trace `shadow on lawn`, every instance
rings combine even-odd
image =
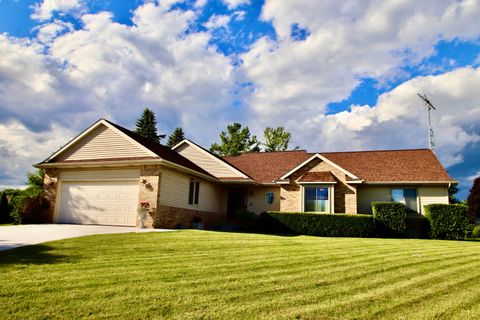
[[[48,245],[40,244],[38,245],[34,245],[6,250],[0,252],[0,266],[7,265],[11,265],[34,264],[38,265],[45,264],[50,264],[66,262],[72,262],[76,260],[75,256],[59,254],[54,252],[54,248]]]

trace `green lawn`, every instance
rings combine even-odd
[[[133,319],[156,318],[192,319],[379,319],[475,319],[480,313],[480,242],[395,239],[325,238],[301,236],[280,236],[199,231],[181,231],[176,232],[89,236],[0,252],[0,319],[93,318],[112,318]]]

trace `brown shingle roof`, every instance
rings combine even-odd
[[[431,150],[427,149],[417,149],[415,150],[396,150],[374,151],[342,152],[322,153],[323,156],[362,179],[366,181],[386,182],[407,181],[427,181],[431,182],[440,181],[448,181],[452,180]]]
[[[301,182],[336,182],[335,178],[334,177],[331,172],[306,172],[306,173],[302,175],[298,181]]]
[[[240,170],[256,181],[262,183],[271,183],[304,161],[308,159],[311,155],[304,150],[294,150],[296,151],[274,152],[258,152],[248,153],[233,157],[223,157],[227,162]]]
[[[430,182],[441,181],[453,181],[430,149],[417,149],[415,150],[395,150],[373,151],[339,152],[319,153],[323,156],[349,172],[368,182],[396,182],[403,181],[407,182],[420,181]],[[226,161],[244,172],[257,181],[263,183],[271,182],[277,179],[314,155],[303,150],[298,151],[278,152],[264,153],[266,152],[249,153],[236,157],[224,157]]]
[[[104,120],[128,136],[148,149],[156,154],[163,159],[168,161],[209,176],[213,177],[212,175],[191,161],[174,151],[170,148],[154,142],[145,138],[142,136],[125,128],[107,120]]]

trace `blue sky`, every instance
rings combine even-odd
[[[38,162],[98,118],[105,117],[131,128],[143,107],[152,108],[157,114],[160,132],[170,133],[176,126],[182,126],[189,137],[207,147],[218,138],[218,134],[229,122],[238,121],[248,126],[259,136],[265,126],[284,126],[293,134],[294,144],[312,151],[423,148],[427,146],[426,114],[415,92],[427,93],[438,109],[433,116],[437,155],[452,177],[460,180],[460,197],[465,199],[473,177],[480,175],[480,98],[476,95],[480,84],[480,30],[477,26],[480,9],[479,0],[452,1],[418,2],[371,1],[315,2],[304,0],[280,1],[269,0],[127,1],[47,0],[43,1],[1,0],[0,5],[0,141],[1,167],[0,186],[22,185],[32,163]]]

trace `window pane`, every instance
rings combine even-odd
[[[391,194],[393,203],[394,202],[398,202],[405,203],[404,194],[403,189],[392,189]]]
[[[328,200],[328,188],[317,188],[317,199],[320,200]]]
[[[315,200],[316,198],[316,188],[308,187],[306,188],[305,189],[305,199],[308,200]]]
[[[199,182],[195,182],[195,199],[194,204],[198,204],[199,202]]]
[[[316,205],[315,207],[316,201],[314,200],[306,200],[305,205],[305,212],[312,212],[316,211]]]
[[[194,181],[190,181],[189,190],[189,195],[188,202],[189,204],[193,204],[194,192]]]

